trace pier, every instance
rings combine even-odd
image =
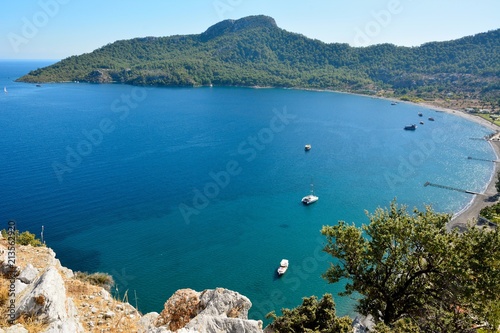
[[[462,189],[444,185],[436,184],[428,182],[427,181],[424,185],[424,187],[430,186],[435,187],[456,191],[469,194],[478,195],[483,195],[480,193],[476,192]]]
[[[470,157],[467,157],[467,159],[472,160],[483,161],[496,163],[500,162],[500,161],[496,160],[491,160],[479,158],[472,157],[468,156]]]

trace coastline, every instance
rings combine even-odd
[[[477,222],[480,211],[485,207],[489,206],[498,201],[496,186],[496,176],[500,170],[500,163],[494,163],[494,167],[490,178],[482,194],[483,195],[474,195],[469,204],[460,211],[454,214],[451,220],[448,224],[448,230],[457,228],[460,230],[464,230],[474,219],[476,224]],[[488,141],[494,152],[497,160],[499,160],[500,152],[500,143],[498,140],[500,131],[500,127],[490,122],[483,118],[463,112],[463,111],[445,108],[427,103],[411,103],[413,104],[426,107],[430,109],[458,116],[479,124],[495,132],[495,136],[496,140],[488,140]]]
[[[454,214],[447,226],[448,230],[457,229],[462,230],[466,229],[471,223],[477,224],[480,211],[485,207],[490,206],[498,201],[496,186],[497,175],[500,171],[500,163],[494,163],[494,167],[489,180],[485,187],[484,192],[480,195],[474,195],[468,204],[459,211]],[[431,102],[419,103],[407,101],[403,101],[396,98],[392,98],[381,96],[374,96],[351,92],[338,91],[325,89],[289,88],[299,90],[314,91],[331,92],[349,94],[386,100],[390,102],[406,103],[428,108],[440,112],[444,112],[459,117],[461,117],[469,121],[474,122],[491,130],[495,133],[488,141],[496,157],[496,160],[500,161],[500,126],[496,125],[481,117],[458,110],[435,105]]]

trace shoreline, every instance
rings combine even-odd
[[[488,140],[489,143],[496,157],[496,160],[500,160],[500,126],[494,124],[483,118],[458,110],[435,105],[430,102],[423,102],[421,103],[401,100],[397,98],[365,94],[357,92],[342,91],[327,89],[316,88],[292,87],[254,86],[217,86],[220,87],[234,87],[254,89],[284,89],[308,91],[323,92],[329,92],[367,97],[385,100],[389,102],[405,103],[430,109],[435,111],[447,113],[462,118],[480,125],[490,130],[495,133],[495,140]],[[448,229],[458,228],[462,229],[466,228],[470,221],[478,218],[480,210],[485,207],[493,204],[498,201],[496,188],[496,176],[500,170],[500,163],[494,163],[493,171],[489,180],[486,184],[482,194],[473,196],[467,205],[453,215],[448,225]],[[75,82],[50,82],[53,83],[67,83],[71,84]],[[214,86],[199,86],[210,88]],[[113,84],[111,83],[98,83],[101,84]],[[32,84],[28,82],[21,82],[23,83]],[[132,87],[137,85],[130,84]],[[170,88],[173,86],[165,86]]]
[[[456,229],[464,230],[475,220],[476,225],[478,222],[479,214],[482,209],[495,203],[500,199],[497,196],[496,183],[497,175],[500,171],[500,163],[495,163],[490,178],[486,184],[481,195],[473,195],[469,203],[458,212],[454,213],[447,225],[448,230]],[[481,117],[458,110],[435,105],[430,102],[419,103],[408,101],[403,101],[396,98],[392,98],[381,96],[373,96],[359,93],[330,90],[328,89],[288,88],[299,90],[325,92],[330,92],[355,95],[381,99],[389,102],[406,103],[430,109],[438,112],[442,112],[462,118],[480,125],[494,132],[494,140],[487,140],[495,154],[496,160],[500,161],[500,126],[496,125]]]
[[[496,186],[497,175],[500,171],[500,163],[494,163],[492,173],[483,190],[481,195],[473,195],[469,203],[458,212],[454,213],[447,225],[447,229],[451,230],[456,228],[460,230],[465,230],[471,223],[474,219],[477,225],[480,211],[485,207],[490,206],[498,201]],[[491,147],[495,155],[495,160],[500,161],[500,126],[496,125],[481,117],[458,110],[435,105],[430,102],[419,103],[408,101],[403,101],[396,98],[392,98],[381,96],[372,96],[358,93],[337,91],[325,89],[307,89],[293,88],[301,90],[332,92],[349,94],[386,100],[390,102],[406,103],[430,109],[438,112],[442,112],[462,118],[480,125],[494,132],[494,136],[495,140],[487,140]]]
[[[475,224],[477,224],[480,211],[485,207],[490,206],[499,200],[496,197],[497,192],[496,187],[496,177],[500,169],[500,163],[494,163],[492,174],[481,195],[474,195],[468,204],[462,209],[454,214],[448,224],[447,228],[450,230],[457,228],[462,231],[469,226],[471,221],[475,220]],[[468,120],[483,126],[495,132],[495,136],[498,140],[488,140],[497,160],[499,160],[500,152],[500,143],[497,136],[500,131],[500,127],[490,122],[483,118],[458,110],[451,109],[433,105],[429,103],[420,103],[404,102],[420,106],[426,107],[433,110],[450,114],[467,119]]]

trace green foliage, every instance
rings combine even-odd
[[[30,245],[36,247],[40,246],[44,246],[40,240],[36,238],[36,235],[29,232],[30,231],[25,231],[21,233],[17,229],[15,232],[15,238],[16,244],[23,245]],[[7,231],[5,229],[1,231],[1,233],[4,238],[8,237]]]
[[[479,215],[495,223],[500,223],[500,203],[496,203],[496,204],[482,208]]]
[[[495,203],[495,204],[482,208],[479,215],[487,219],[492,222],[496,223],[500,223],[500,203]],[[500,172],[498,172],[497,176],[497,180],[495,184],[496,189],[499,194],[500,192]]]
[[[397,321],[390,327],[386,325],[382,322],[377,323],[373,330],[374,333],[420,333],[422,332],[418,326],[413,323],[411,319],[405,318],[406,319],[401,319]]]
[[[495,187],[498,193],[500,193],[500,170],[497,174],[497,180],[495,184]]]
[[[114,42],[89,53],[67,58],[49,67],[32,71],[19,80],[26,82],[53,82],[76,81],[100,83],[105,82],[115,82],[139,85],[166,86],[190,86],[205,85],[294,87],[331,89],[355,92],[390,90],[395,97],[403,97],[407,100],[422,100],[440,97],[445,98],[452,92],[455,99],[470,99],[479,98],[495,106],[500,107],[499,89],[500,63],[497,55],[500,51],[500,29],[447,42],[431,43],[411,48],[385,44],[359,48],[337,43],[329,44],[278,28],[269,17],[257,16],[244,18],[234,22],[224,21],[212,26],[204,33],[196,35],[139,38]]]
[[[269,326],[274,332],[281,333],[293,333],[297,332],[318,333],[345,333],[352,332],[352,320],[348,317],[336,318],[335,304],[331,294],[325,294],[319,302],[316,296],[312,296],[308,298],[303,298],[303,304],[293,309],[282,309],[282,316],[278,317],[274,312],[269,313],[266,317],[275,320]]]
[[[102,287],[108,291],[110,291],[112,286],[116,283],[115,282],[112,276],[106,273],[94,273],[80,272],[76,272],[75,277],[81,281],[90,283],[90,284]]]
[[[414,210],[413,214],[408,213],[406,207],[392,202],[389,209],[377,209],[373,215],[369,215],[371,224],[358,228],[341,221],[335,226],[323,226],[322,233],[328,238],[325,250],[336,259],[323,276],[331,283],[335,283],[343,279],[347,279],[344,295],[356,292],[361,295],[357,310],[364,315],[372,315],[376,322],[382,322],[392,329],[398,321],[408,318],[424,332],[467,332],[476,324],[486,322],[495,311],[490,311],[486,305],[496,301],[500,290],[500,230],[470,228],[461,234],[456,231],[447,232],[446,224],[450,219],[450,215],[434,213],[428,206],[424,211]]]

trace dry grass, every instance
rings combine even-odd
[[[24,314],[19,318],[12,323],[8,321],[9,315],[7,305],[9,301],[9,288],[10,282],[5,276],[1,276],[0,279],[0,327],[8,327],[14,324],[20,323],[31,333],[38,333],[44,331],[48,326],[46,322],[40,320],[34,315]]]
[[[47,328],[48,324],[44,321],[40,321],[38,317],[36,315],[28,314],[24,314],[15,322],[21,324],[31,333],[37,333],[42,332]]]
[[[8,291],[10,282],[3,276],[0,276],[0,327],[6,327],[10,326],[10,323],[8,323],[8,311],[7,306],[6,306],[9,300]]]
[[[102,287],[112,285],[113,279],[109,274],[85,274],[84,282],[75,277],[70,279],[56,262],[50,249],[45,247],[16,246],[16,265],[21,271],[29,263],[39,270],[40,274],[52,265],[59,269],[64,281],[67,297],[72,299],[77,310],[79,320],[85,332],[94,333],[122,333],[137,332],[137,325],[140,315],[133,307],[112,298]],[[10,281],[4,276],[0,276],[0,327],[6,328],[12,325],[8,320],[9,292]],[[47,329],[48,323],[39,320],[33,315],[26,314],[15,320],[14,324],[20,323],[31,333],[38,333]],[[34,299],[39,305],[46,302],[44,295],[39,295]],[[5,249],[7,244],[5,240],[0,239],[0,250]],[[92,285],[91,283],[99,284],[100,286]]]
[[[139,318],[138,313],[132,313],[133,309],[114,299],[112,297],[106,298],[106,294],[102,292],[102,288],[76,279],[69,279],[65,281],[67,296],[72,298],[78,311],[82,325],[86,332],[95,333],[105,332],[114,333],[137,332],[137,322]],[[115,315],[111,317],[103,315],[111,310]]]

